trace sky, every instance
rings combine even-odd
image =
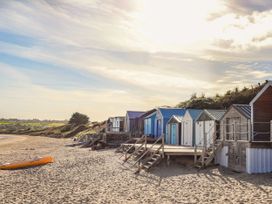
[[[72,113],[77,111],[88,115],[92,121],[105,119],[110,116],[125,115],[126,110],[145,110],[164,105],[173,106],[184,100],[189,99],[193,93],[212,95],[237,87],[249,86],[272,78],[272,0],[266,0],[158,0],[12,0],[0,0],[0,118],[10,118],[69,119]]]

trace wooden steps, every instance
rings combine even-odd
[[[203,148],[203,152],[202,154],[195,164],[195,167],[200,169],[209,166],[214,159],[219,150],[222,148],[223,144],[223,142],[221,141],[217,141],[212,144],[212,147],[208,148],[207,149]]]
[[[141,170],[145,170],[147,171],[159,163],[164,157],[164,153],[160,153],[160,150],[164,148],[164,137],[162,136],[155,141],[148,149],[147,146],[147,142],[146,137],[145,135],[145,139],[141,140],[142,143],[137,143],[137,147],[136,148],[136,143],[125,150],[123,154],[120,158],[125,157],[123,161],[123,164],[127,163],[129,164],[130,159],[134,160],[134,164],[130,164],[130,168],[132,168],[138,165],[137,171],[134,173],[140,173]],[[134,151],[130,152],[129,152],[132,148],[133,150]],[[159,144],[160,140],[163,143]],[[156,147],[155,151],[154,147]]]
[[[162,159],[162,155],[159,153],[155,153],[143,161],[142,162],[139,166],[135,173],[136,174],[140,173],[141,170],[149,171],[150,169],[156,165],[160,164],[159,163]]]

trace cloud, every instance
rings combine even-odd
[[[211,0],[194,5],[200,1],[184,2],[174,0],[170,3],[163,1],[153,1],[97,0],[90,1],[60,0],[49,0],[45,1],[9,1],[1,2],[0,11],[0,33],[2,37],[0,43],[0,73],[1,95],[0,107],[6,107],[2,114],[14,116],[20,112],[20,117],[32,117],[31,114],[36,113],[35,117],[47,118],[67,118],[72,111],[80,111],[88,113],[95,119],[101,120],[110,115],[124,115],[126,109],[141,109],[145,110],[160,105],[175,105],[180,101],[188,98],[195,92],[211,95],[237,85],[237,83],[246,84],[271,77],[269,73],[271,69],[271,49],[272,43],[270,38],[272,17],[271,11],[240,13],[229,9],[224,2]],[[214,18],[209,18],[216,11],[223,11]],[[19,43],[27,39],[27,44]],[[13,35],[13,39],[9,39],[9,34]],[[237,4],[242,2],[233,2],[233,6]],[[244,62],[251,62],[250,66]]]
[[[272,2],[269,0],[232,0],[227,0],[226,3],[229,8],[235,11],[239,12],[248,13],[257,12],[261,12],[265,11],[270,10],[272,9]]]

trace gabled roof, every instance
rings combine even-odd
[[[234,107],[236,110],[247,118],[250,119],[251,117],[251,106],[246,104],[233,104],[232,107]]]
[[[184,116],[186,109],[180,108],[158,108],[158,109],[164,118],[170,118],[174,115],[180,116]]]
[[[272,81],[267,81],[267,83],[265,85],[258,93],[252,100],[250,103],[251,107],[259,97],[271,86],[272,86]]]
[[[186,110],[193,120],[196,120],[200,115],[203,111],[204,110],[196,109],[188,109]]]
[[[168,123],[172,121],[173,120],[174,120],[179,123],[183,122],[182,121],[183,116],[174,115],[169,119]]]
[[[145,116],[145,119],[151,118],[153,116],[157,114],[157,109],[155,109],[155,111],[151,113],[150,114]]]
[[[138,117],[145,118],[155,113],[157,110],[155,108],[150,110],[145,112],[140,116]]]
[[[140,111],[127,111],[127,114],[130,119],[135,119],[139,117],[145,113],[146,112]]]
[[[210,118],[217,121],[220,121],[222,117],[223,117],[226,111],[227,110],[217,110],[209,109],[205,109],[204,112],[208,115],[209,115]]]

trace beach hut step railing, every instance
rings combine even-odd
[[[138,154],[139,151],[142,150],[143,147],[146,148],[146,136],[145,135],[140,139],[145,138],[143,141],[145,141],[138,147],[134,149],[136,150],[133,152],[128,156],[127,155],[128,152],[125,153],[125,156],[124,163],[132,157]],[[136,142],[134,146],[135,147],[136,147]]]
[[[133,144],[130,145],[126,144],[121,144],[124,146],[128,146],[129,148],[125,150],[125,151],[119,158],[120,160],[123,156],[127,156],[128,153],[134,149],[132,148],[134,148],[136,152],[136,147],[135,149],[136,144],[140,144],[139,143],[144,141],[145,143],[146,139],[145,140],[146,136],[144,134],[142,137]]]
[[[150,150],[145,151],[139,159],[135,162],[133,166],[134,166],[140,162],[142,158],[147,155],[147,153],[151,152],[152,153],[152,149],[159,141],[163,141],[163,138],[164,136],[163,135],[160,137],[148,148]],[[153,153],[154,154],[158,152],[159,152],[159,150],[163,148],[163,142],[162,143]]]
[[[147,159],[150,159],[151,161],[148,160],[141,165],[139,167],[137,171],[135,172],[139,173],[142,169],[148,170],[152,167],[159,163],[162,159],[161,155],[159,154],[155,154],[159,156],[158,157],[154,157],[155,155],[152,156]]]

